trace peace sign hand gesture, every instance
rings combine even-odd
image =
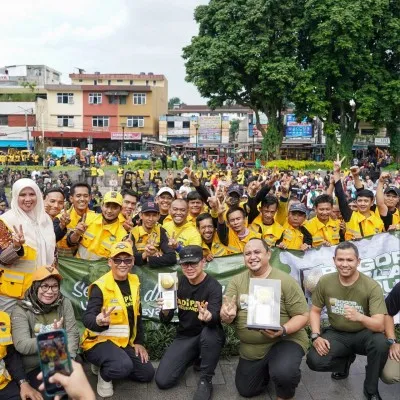
[[[220,312],[221,320],[226,323],[231,323],[236,316],[237,312],[236,295],[233,295],[232,298],[227,297],[229,296],[224,295],[223,297],[223,301],[222,306]]]
[[[199,312],[198,317],[199,320],[204,322],[208,322],[212,319],[212,315],[210,311],[207,309],[208,305],[208,301],[207,303],[206,301],[203,307],[199,301],[196,301],[196,304]]]
[[[116,307],[115,306],[113,307],[107,311],[105,307],[102,308],[102,312],[97,315],[96,318],[96,324],[99,326],[106,326],[110,325],[110,316]]]
[[[19,229],[18,230],[16,226],[13,226],[14,233],[13,231],[12,236],[12,237],[14,249],[18,250],[22,247],[25,242],[24,234],[23,230],[22,225],[19,225]]]
[[[335,162],[334,160],[333,166],[334,168],[334,172],[340,172],[341,168],[341,165],[344,160],[345,160],[346,156],[344,156],[340,161],[340,157],[338,152],[337,154],[337,158]]]
[[[54,319],[53,326],[54,329],[61,329],[63,326],[63,317],[61,317],[60,320]]]
[[[175,237],[175,232],[173,232],[172,235],[172,237],[170,237],[168,242],[168,246],[173,247],[171,248],[176,249],[178,247],[178,243]]]

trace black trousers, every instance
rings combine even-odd
[[[190,337],[178,335],[163,355],[156,373],[155,379],[157,386],[161,389],[168,389],[176,385],[180,377],[184,374],[186,370],[197,358],[201,357],[200,372],[201,378],[211,381],[216,367],[218,363],[221,350],[225,342],[225,336],[222,327],[214,328],[204,327],[199,335]]]
[[[300,366],[304,352],[303,348],[298,344],[292,341],[287,340],[283,340],[271,346],[272,347],[264,358],[259,360],[246,360],[240,357],[236,372],[235,381],[236,387],[240,395],[244,397],[252,397],[260,394],[265,391],[269,381],[271,379],[275,385],[276,393],[278,397],[285,399],[289,399],[295,396],[295,390],[300,382],[301,376]]]
[[[358,332],[344,332],[335,330],[332,328],[326,328],[321,336],[330,342],[330,352],[325,356],[320,356],[312,346],[307,356],[307,364],[311,370],[324,372],[328,371],[337,372],[343,372],[348,359],[356,354],[367,355],[367,360],[366,377],[364,383],[364,388],[368,394],[375,394],[378,390],[378,383],[380,374],[387,360],[389,346],[383,333],[375,333],[367,329],[364,329]]]
[[[8,383],[6,387],[0,390],[0,400],[20,400],[20,390],[17,384],[13,379],[12,381]]]
[[[146,363],[142,363],[140,357],[135,355],[135,349],[129,345],[125,348],[119,347],[110,341],[105,341],[107,342],[100,343],[84,353],[89,362],[100,368],[101,377],[108,382],[115,379],[123,379],[127,378],[141,382],[150,382],[153,378],[155,371],[150,361]]]

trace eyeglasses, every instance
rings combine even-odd
[[[194,262],[192,263],[188,262],[187,263],[183,263],[182,262],[181,267],[185,269],[191,268],[195,268],[198,267],[199,263],[200,262]]]
[[[133,258],[127,258],[123,259],[119,258],[112,258],[113,262],[117,265],[126,264],[124,265],[129,265],[133,263]]]
[[[39,287],[43,292],[47,292],[50,288],[52,292],[55,293],[59,291],[59,285],[52,285],[52,286],[45,284],[41,285]]]

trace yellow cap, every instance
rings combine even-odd
[[[103,200],[103,204],[110,203],[115,203],[121,206],[122,206],[123,202],[123,198],[121,194],[118,192],[114,191],[110,191],[105,194]]]
[[[59,272],[55,267],[51,266],[41,266],[37,268],[37,270],[33,273],[32,277],[32,281],[41,281],[45,279],[50,277],[54,277],[56,279],[61,281],[62,277],[59,273]]]
[[[110,258],[112,258],[121,253],[126,253],[132,256],[133,256],[133,250],[131,245],[129,242],[125,242],[121,241],[123,242],[118,242],[112,245],[111,247],[110,254]]]

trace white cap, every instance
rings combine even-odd
[[[183,181],[184,185],[185,183],[189,183],[191,182],[187,179],[184,179]]]
[[[157,196],[159,196],[164,193],[168,193],[174,198],[175,198],[175,194],[174,190],[168,187],[164,187],[160,188],[156,195]]]

